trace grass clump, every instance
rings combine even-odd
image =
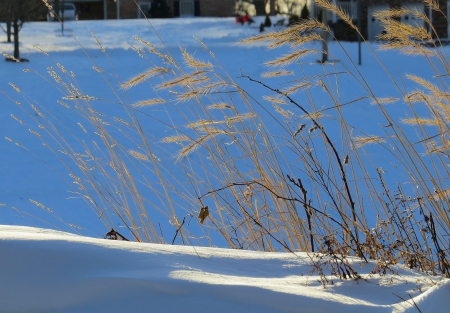
[[[74,192],[91,206],[109,230],[118,218],[130,233],[125,236],[141,242],[173,243],[213,245],[211,233],[219,234],[230,248],[266,251],[310,251],[332,256],[336,271],[341,278],[359,277],[346,261],[346,256],[377,260],[380,271],[398,263],[427,272],[450,276],[448,236],[449,232],[449,153],[448,124],[450,119],[448,86],[449,64],[445,51],[423,27],[406,25],[396,19],[407,9],[378,12],[377,17],[384,25],[381,48],[424,57],[435,74],[432,82],[413,75],[404,77],[416,84],[418,89],[408,91],[385,69],[397,94],[379,98],[350,57],[346,66],[342,63],[314,65],[322,70],[309,76],[307,57],[320,59],[321,51],[313,47],[325,37],[318,34],[331,31],[318,20],[309,20],[275,32],[268,32],[242,40],[239,44],[265,43],[269,49],[283,49],[284,54],[265,63],[269,69],[260,78],[246,75],[244,69],[237,79],[233,79],[207,47],[199,40],[199,44],[210,56],[210,60],[200,60],[183,48],[177,57],[166,51],[159,51],[143,39],[136,38],[145,48],[149,68],[123,82],[119,76],[120,93],[101,70],[96,70],[110,85],[116,109],[99,111],[96,104],[104,99],[82,93],[74,74],[59,66],[48,71],[54,87],[62,93],[58,103],[84,118],[79,135],[62,130],[64,126],[33,103],[33,111],[39,115],[45,138],[38,136],[55,154],[64,154],[63,162],[77,187]],[[368,102],[379,111],[377,134],[368,134],[348,123],[345,108]],[[343,75],[351,79],[360,93],[343,104],[339,86]],[[142,84],[154,87],[147,99],[132,102],[129,95]],[[347,15],[328,1],[319,0],[318,4],[335,13],[360,33]],[[404,118],[391,114],[388,106],[399,102],[409,108],[410,117]],[[258,85],[265,94],[251,95],[241,86],[243,81]],[[384,155],[383,164],[395,164],[396,169],[388,173],[372,155]],[[164,117],[153,116],[149,108],[160,107],[168,114]],[[413,10],[406,10],[432,26],[426,16]],[[149,122],[158,124],[158,133],[148,126]],[[415,127],[415,136],[410,135],[409,127]],[[325,108],[320,107],[324,98],[329,105]],[[12,88],[19,93],[21,89],[13,84]],[[170,227],[160,223],[170,220]]]

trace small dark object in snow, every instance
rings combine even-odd
[[[284,25],[284,21],[286,20],[283,19],[281,19],[277,21],[274,25],[275,26],[283,26]]]
[[[111,229],[108,233],[107,232],[104,238],[107,239],[111,240],[115,240],[130,241],[127,239],[122,235],[116,231],[112,228]]]
[[[270,19],[269,15],[266,15],[265,21],[264,23],[264,27],[271,27],[272,25],[271,19]]]

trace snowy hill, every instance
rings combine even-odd
[[[450,280],[440,279],[397,267],[392,268],[398,274],[368,275],[376,264],[370,263],[361,268],[357,259],[351,263],[364,278],[357,280],[340,280],[327,275],[334,283],[323,287],[317,272],[312,272],[312,255],[301,253],[265,253],[213,248],[159,245],[89,238],[51,230],[24,227],[0,226],[0,233],[0,290],[0,312],[57,312],[61,313],[76,312],[302,312],[412,312],[418,312],[409,294],[422,312],[445,312],[450,305]]]

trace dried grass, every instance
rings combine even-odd
[[[331,272],[340,277],[359,279],[356,271],[346,261],[346,255],[379,261],[379,273],[389,269],[392,264],[402,263],[409,267],[450,276],[449,250],[441,247],[449,234],[448,199],[450,187],[448,181],[450,101],[446,79],[450,67],[444,52],[424,48],[422,44],[432,40],[425,28],[402,24],[396,18],[408,12],[428,22],[427,17],[415,10],[394,9],[376,14],[387,31],[380,38],[387,41],[382,48],[424,56],[438,75],[429,79],[407,74],[407,79],[425,90],[406,90],[399,86],[396,95],[378,99],[360,71],[345,67],[343,71],[323,65],[315,65],[324,72],[310,77],[302,60],[318,52],[308,44],[321,39],[316,31],[330,31],[319,21],[311,20],[274,32],[268,32],[243,40],[239,44],[265,43],[269,49],[285,46],[287,53],[265,63],[269,68],[280,67],[264,73],[263,77],[279,82],[294,76],[276,88],[247,76],[240,76],[262,86],[272,96],[250,95],[237,84],[203,43],[198,41],[211,60],[199,60],[186,49],[181,49],[182,65],[167,50],[163,53],[141,38],[134,38],[152,52],[151,68],[121,84],[122,89],[131,94],[133,87],[158,76],[158,82],[150,86],[148,99],[130,104],[127,98],[117,98],[124,115],[101,113],[91,103],[95,97],[84,94],[74,75],[58,63],[48,73],[72,105],[58,100],[59,105],[78,113],[84,120],[75,136],[77,149],[59,130],[65,126],[57,123],[43,106],[29,102],[16,85],[9,84],[30,106],[20,105],[29,117],[44,125],[38,134],[19,117],[11,115],[61,160],[68,170],[74,193],[90,205],[107,226],[120,221],[135,241],[215,245],[212,238],[219,234],[231,248],[271,251],[307,251],[324,253],[333,261],[320,266],[333,266]],[[380,120],[373,121],[379,134],[369,135],[347,123],[346,110],[362,104],[364,99],[372,99],[370,110],[379,110]],[[366,94],[343,104],[340,86],[341,72],[349,75],[357,90]],[[315,0],[321,7],[335,13],[355,30],[351,17],[327,0]],[[410,117],[401,119],[390,114],[388,103],[408,106]],[[438,12],[437,0],[424,1]],[[50,213],[49,208],[34,200],[29,201]],[[377,164],[394,164],[388,172]],[[76,170],[67,164],[66,159],[76,164]],[[406,129],[412,127],[416,130],[414,137]],[[143,108],[163,104],[150,111]],[[24,147],[7,136],[8,141]],[[96,38],[102,52],[107,53]],[[398,86],[394,79],[388,84]],[[143,56],[143,49],[135,48]]]

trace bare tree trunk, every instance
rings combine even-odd
[[[275,5],[276,0],[270,0],[270,10],[269,14],[271,15],[275,15],[276,14],[276,10]]]
[[[6,22],[7,30],[7,42],[10,42],[8,43],[12,42],[11,39],[11,20],[8,19]]]
[[[13,23],[13,27],[14,45],[14,58],[18,60],[20,59],[19,42],[19,21],[16,19],[14,19]]]

